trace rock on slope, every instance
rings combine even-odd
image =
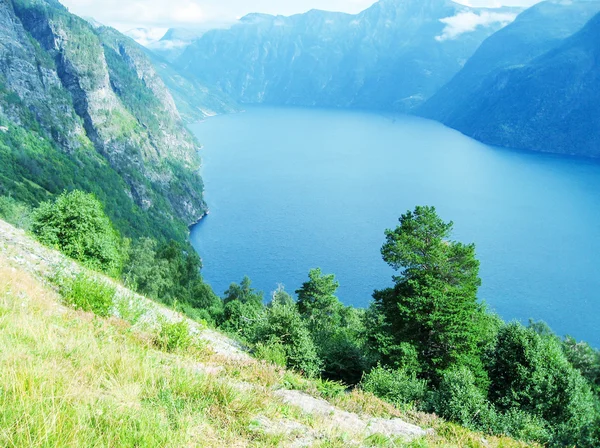
[[[597,58],[600,41],[598,37],[598,16],[588,23],[584,30],[575,35],[600,9],[600,1],[552,2],[540,3],[520,15],[513,23],[486,40],[461,71],[420,109],[417,113],[437,120],[485,143],[502,146],[588,156],[600,156],[597,133],[599,112],[598,93],[600,89]]]
[[[485,38],[511,21],[519,10],[472,8],[445,0],[381,0],[360,14],[354,15],[313,10],[306,13],[288,17],[253,14],[246,16],[237,24],[226,30],[213,30],[202,35],[175,61],[176,65],[200,78],[206,85],[218,87],[240,102],[287,105],[369,108],[408,111],[430,96],[457,72]],[[460,25],[465,19],[476,24],[465,29]]]
[[[73,187],[95,192],[107,206],[107,210],[117,225],[129,235],[153,234],[157,237],[184,238],[187,225],[199,219],[205,212],[199,168],[198,145],[185,128],[171,95],[139,45],[110,28],[94,27],[84,20],[71,14],[57,0],[6,0],[0,3],[0,125],[9,130],[0,133],[0,193],[9,193],[21,200],[34,203]]]

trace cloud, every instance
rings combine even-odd
[[[165,34],[169,30],[166,28],[136,28],[130,30],[124,33],[136,41],[143,46],[147,46],[152,43],[159,41]]]
[[[122,30],[139,27],[150,28],[167,28],[175,24],[181,26],[205,22],[208,18],[209,12],[204,9],[198,0],[100,0],[62,0],[63,4],[69,8],[75,14],[92,17],[103,23],[116,27]]]
[[[446,25],[441,35],[435,37],[437,41],[442,41],[455,39],[462,34],[475,31],[479,27],[488,27],[494,25],[506,26],[516,19],[517,13],[504,13],[484,11],[479,13],[469,12],[461,12],[454,16],[439,20]]]

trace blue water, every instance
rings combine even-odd
[[[412,117],[388,117],[372,113],[323,110],[257,108],[243,113],[212,118],[193,127],[203,146],[203,175],[211,214],[192,230],[191,241],[203,258],[205,279],[221,294],[230,284],[248,274],[256,288],[268,294],[281,282],[291,293],[304,282],[310,268],[321,267],[325,273],[335,273],[341,285],[338,295],[343,303],[367,307],[373,290],[391,285],[392,270],[381,260],[379,251],[384,239],[384,229],[396,227],[398,216],[417,205],[435,205],[443,219],[455,221],[454,239],[476,243],[483,283],[479,295],[506,320],[543,319],[560,335],[570,334],[600,347],[600,335],[597,330],[600,305],[600,165],[595,161],[487,147],[439,124]]]

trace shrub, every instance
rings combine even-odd
[[[16,227],[29,230],[31,223],[31,208],[25,204],[21,203],[10,197],[6,196],[0,196],[0,217]]]
[[[61,294],[67,304],[81,310],[91,312],[99,316],[104,317],[109,316],[115,300],[116,287],[110,285],[104,281],[94,278],[83,273],[81,273],[74,278],[63,281],[61,287]]]
[[[254,343],[268,341],[269,344],[279,344],[284,348],[288,367],[304,373],[309,377],[319,375],[321,368],[321,362],[317,354],[315,346],[310,334],[295,305],[280,305],[276,303],[267,309],[265,317],[257,323],[253,337]]]
[[[497,413],[493,428],[493,433],[505,435],[513,438],[530,442],[537,442],[546,444],[550,441],[551,437],[547,422],[535,416],[519,410],[512,409],[503,414]]]
[[[341,383],[324,379],[317,379],[316,382],[317,389],[323,398],[328,399],[335,398],[345,393],[348,387]]]
[[[426,391],[426,381],[417,379],[415,375],[411,375],[402,369],[393,370],[378,366],[369,373],[364,376],[360,386],[364,391],[372,393],[376,396],[395,405],[417,404],[423,401]]]
[[[552,444],[560,445],[577,445],[593,423],[594,413],[594,399],[589,386],[579,371],[574,368],[566,358],[559,340],[552,335],[545,335],[516,323],[507,325],[500,330],[497,345],[491,357],[489,375],[491,382],[490,397],[497,409],[506,412],[512,409],[519,409],[548,422],[553,434]]]
[[[253,353],[256,358],[261,359],[276,365],[283,367],[287,366],[287,359],[285,347],[281,343],[277,342],[265,343],[260,342],[255,345]]]
[[[40,242],[61,251],[66,255],[81,262],[90,268],[97,269],[114,276],[119,274],[123,266],[124,256],[123,243],[118,233],[113,227],[111,222],[104,212],[102,204],[92,195],[76,190],[69,193],[62,193],[54,203],[48,202],[42,203],[39,208],[34,211],[32,219],[32,230]]]
[[[495,412],[488,402],[484,394],[475,384],[475,377],[471,371],[465,367],[460,367],[444,371],[441,376],[441,381],[433,396],[432,404],[435,412],[447,419],[472,429],[489,431],[495,418]]]
[[[189,325],[184,319],[176,322],[170,322],[163,318],[159,322],[159,328],[154,340],[154,344],[160,349],[169,352],[174,352],[180,350],[185,350],[191,346],[194,338],[191,334]]]

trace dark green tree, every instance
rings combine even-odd
[[[418,207],[413,211],[402,215],[399,226],[394,230],[386,230],[386,241],[382,248],[383,260],[400,273],[394,279],[395,287],[374,293],[375,304],[371,312],[381,313],[382,317],[375,317],[379,322],[379,329],[374,327],[371,340],[379,339],[380,345],[376,350],[382,350],[390,363],[403,367],[405,359],[395,357],[416,351],[423,375],[435,383],[439,381],[441,372],[452,366],[464,365],[472,371],[479,385],[485,387],[485,375],[480,358],[481,352],[482,336],[485,332],[485,309],[477,299],[477,291],[481,282],[479,276],[479,263],[475,256],[475,247],[450,240],[453,224],[444,222],[433,207]],[[388,335],[382,338],[384,330]],[[382,348],[380,344],[389,344]]]
[[[342,381],[347,384],[358,384],[367,366],[361,337],[363,333],[360,312],[350,307],[345,307],[335,295],[339,285],[334,275],[324,275],[320,268],[310,270],[308,280],[296,292],[298,296],[298,309],[305,321],[315,343],[319,357],[323,360],[323,369],[322,376],[331,380]]]
[[[100,270],[110,275],[116,276],[121,272],[126,254],[125,246],[119,234],[114,228],[110,220],[104,212],[103,206],[94,195],[75,190],[69,193],[65,192],[58,197],[55,202],[44,202],[33,213],[31,229],[39,241],[46,245],[58,249],[66,255],[81,262],[89,268]]]
[[[576,445],[581,446],[595,446],[584,441],[589,438],[589,430],[594,423],[594,399],[589,385],[578,370],[571,365],[564,354],[559,340],[552,335],[541,335],[532,328],[526,328],[517,323],[512,323],[501,329],[498,335],[498,341],[489,366],[490,389],[489,397],[499,411],[520,410],[547,421],[553,435],[552,444],[556,446]]]
[[[270,304],[261,320],[257,323],[253,337],[253,342],[264,344],[268,346],[279,346],[283,348],[285,355],[287,367],[300,371],[309,376],[315,376],[319,374],[321,369],[321,361],[318,356],[316,349],[306,324],[299,313],[294,303],[275,301]]]
[[[262,292],[257,291],[251,287],[251,280],[245,276],[240,284],[232,283],[225,293],[224,304],[224,310],[220,324],[221,328],[242,338],[248,340],[252,339],[257,323],[262,319],[265,308],[263,302],[264,298]]]

